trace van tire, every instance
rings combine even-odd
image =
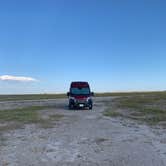
[[[89,108],[89,110],[92,110],[93,109],[93,105],[90,105]]]
[[[72,110],[73,109],[73,105],[71,104],[68,105],[69,110]]]

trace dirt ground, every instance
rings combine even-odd
[[[94,109],[92,111],[88,110],[68,110],[67,105],[67,99],[31,101],[0,102],[0,110],[4,109],[19,108],[30,106],[54,106],[50,108],[42,110],[43,115],[51,114],[52,113],[63,114],[64,116],[60,121],[56,122],[54,126],[50,128],[42,128],[34,124],[25,125],[18,129],[0,132],[0,166],[166,166],[166,129],[163,129],[157,126],[153,127],[138,123],[134,121],[120,117],[111,118],[102,115],[106,108],[104,101],[111,100],[113,99],[110,97],[97,97],[95,101]]]

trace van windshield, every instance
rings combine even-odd
[[[87,87],[78,88],[80,87],[74,88],[76,87],[72,88],[71,89],[71,94],[76,95],[89,95],[90,93],[90,89]]]

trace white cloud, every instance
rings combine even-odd
[[[31,77],[17,76],[6,75],[2,75],[1,77],[0,75],[0,80],[3,81],[12,81],[25,82],[31,82],[38,81],[36,79]]]

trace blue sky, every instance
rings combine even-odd
[[[166,28],[166,1],[164,0],[75,0],[30,0],[26,1],[18,0],[6,0],[0,2],[0,76],[8,75],[13,76],[32,77],[39,81],[20,81],[4,80],[0,79],[0,94],[11,93],[43,93],[66,92],[71,81],[76,80],[82,80],[89,81],[93,91],[97,92],[116,91],[131,91],[154,90],[165,90],[166,88]]]

